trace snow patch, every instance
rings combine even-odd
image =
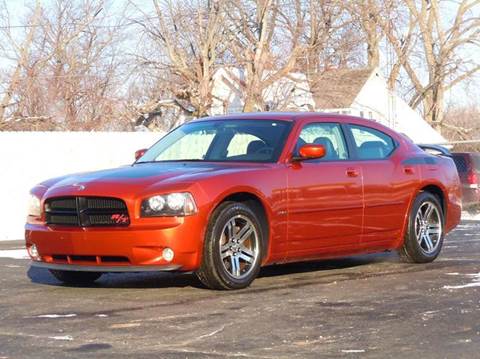
[[[434,318],[435,315],[440,312],[439,310],[435,310],[433,311],[427,311],[421,314],[422,318],[422,320],[427,321],[433,318]]]
[[[0,258],[23,259],[30,259],[30,258],[26,250],[27,249],[11,249],[9,250],[0,250]]]
[[[462,211],[461,219],[463,220],[467,220],[480,221],[480,212],[476,213],[471,213],[464,211],[463,213]]]
[[[363,353],[366,351],[363,349],[343,349],[345,350],[340,350],[344,353]]]
[[[450,289],[448,290],[457,289],[461,289],[475,287],[480,287],[480,273],[476,273],[472,274],[466,274],[465,276],[473,279],[471,283],[466,283],[468,284],[449,286],[447,285],[443,286],[443,289]]]
[[[68,318],[75,317],[78,315],[73,313],[71,314],[49,314],[39,315],[35,317],[38,318],[49,318],[53,319],[60,318]]]
[[[73,339],[73,337],[69,335],[64,335],[66,336],[52,336],[48,338],[50,339],[59,340],[68,341],[72,341]]]

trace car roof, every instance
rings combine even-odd
[[[200,118],[190,121],[192,122],[212,120],[231,120],[235,119],[242,120],[242,119],[249,120],[282,120],[295,122],[314,118],[320,120],[324,119],[327,120],[334,120],[340,122],[348,122],[354,120],[359,120],[371,123],[378,124],[377,122],[363,118],[341,114],[317,112],[251,112],[247,113],[237,113],[225,115],[218,115]]]
[[[278,120],[294,122],[301,122],[311,120],[330,122],[349,123],[371,127],[387,133],[394,136],[399,137],[397,132],[380,123],[373,120],[341,114],[316,112],[251,112],[247,113],[239,113],[224,115],[219,115],[199,118],[189,122],[196,122],[216,120]]]

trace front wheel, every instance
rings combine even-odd
[[[49,270],[52,275],[57,279],[62,282],[66,284],[80,286],[87,285],[91,284],[101,277],[102,273],[94,272],[69,271],[60,270]]]
[[[259,222],[257,213],[251,208],[243,203],[231,202],[225,202],[216,209],[208,225],[205,240],[201,267],[196,274],[204,285],[212,289],[239,289],[247,287],[259,273],[263,251],[263,223]]]
[[[404,239],[404,243],[399,252],[402,259],[407,262],[424,263],[433,261],[439,254],[441,250],[444,238],[444,216],[442,208],[437,197],[429,192],[422,192],[415,198],[409,218],[408,228]]]

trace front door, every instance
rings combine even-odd
[[[363,203],[362,176],[361,169],[356,162],[350,161],[345,139],[341,126],[337,123],[312,123],[304,125],[297,142],[296,151],[304,144],[323,144],[327,151],[324,158],[291,163],[288,172],[288,236],[289,240],[287,255],[288,259],[325,254],[331,254],[348,250],[358,246],[362,230]]]

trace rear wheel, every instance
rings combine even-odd
[[[408,228],[405,237],[403,246],[399,252],[402,259],[408,262],[424,263],[433,261],[439,254],[441,250],[444,238],[444,217],[442,208],[437,197],[429,192],[423,192],[418,195],[413,204],[409,219]]]
[[[94,272],[69,271],[60,270],[49,270],[52,275],[57,279],[62,282],[66,284],[73,285],[86,285],[91,284],[101,277],[102,273]]]
[[[259,222],[257,214],[248,206],[242,203],[230,202],[225,202],[216,209],[209,223],[205,239],[202,262],[201,266],[196,274],[202,283],[206,286],[213,289],[240,289],[249,286],[259,273],[263,251],[263,223]]]

